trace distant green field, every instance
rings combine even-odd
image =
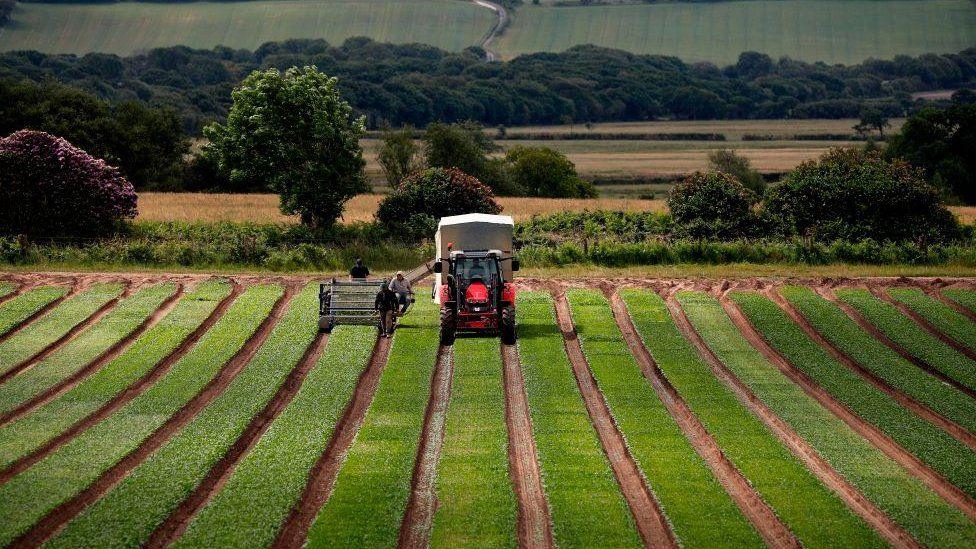
[[[522,6],[517,12],[510,27],[497,43],[496,50],[504,58],[535,51],[562,51],[574,45],[588,43],[640,53],[674,55],[688,61],[709,61],[721,64],[733,63],[742,51],[762,51],[774,57],[787,56],[795,59],[836,63],[856,63],[868,58],[891,58],[899,54],[911,54],[956,52],[976,45],[976,4],[969,0],[745,0],[719,3],[674,3],[573,7]]]
[[[59,4],[19,3],[12,14],[12,21],[0,29],[0,51],[15,49],[32,49],[48,53],[82,53],[97,51],[126,55],[154,47],[177,45],[205,48],[223,45],[235,48],[254,49],[265,42],[297,38],[324,38],[335,45],[352,36],[368,36],[378,41],[398,43],[422,42],[456,52],[479,42],[495,20],[492,12],[458,0],[412,0],[408,2],[392,0],[257,0],[246,2],[146,3],[128,2],[112,4]]]

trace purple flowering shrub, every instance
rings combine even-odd
[[[40,131],[22,130],[0,140],[0,234],[23,234],[36,237],[67,236],[96,236],[111,232],[121,221],[134,218],[137,213],[137,198],[132,184],[115,168],[79,149],[66,140]]]

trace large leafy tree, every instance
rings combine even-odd
[[[592,183],[582,180],[577,173],[575,165],[562,153],[546,147],[518,147],[511,148],[506,154],[507,169],[512,185],[529,196],[564,198],[595,198],[598,193]]]
[[[370,190],[363,170],[365,165],[359,141],[365,131],[363,118],[353,119],[351,106],[339,95],[337,78],[327,76],[311,65],[301,68],[293,67],[282,73],[275,69],[254,72],[232,93],[233,103],[225,125],[214,124],[205,128],[205,135],[211,140],[204,153],[213,157],[222,171],[228,174],[232,184],[247,188],[267,188],[280,195],[282,213],[299,215],[303,223],[312,227],[327,227],[333,225],[342,213],[345,202],[357,194]]]

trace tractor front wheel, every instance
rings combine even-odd
[[[447,307],[442,307],[440,314],[440,344],[446,346],[454,344],[456,333],[456,315],[454,309]]]
[[[503,343],[507,345],[512,345],[516,343],[516,328],[515,307],[506,307],[502,310],[501,317],[501,338]]]

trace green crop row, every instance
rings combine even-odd
[[[927,421],[914,414],[859,375],[833,359],[826,350],[810,338],[787,314],[771,301],[752,294],[738,294],[733,297],[750,321],[776,350],[849,409],[884,432],[899,444],[971,496],[976,496],[976,455],[967,447]]]
[[[906,305],[919,314],[943,333],[972,350],[976,350],[976,325],[964,315],[945,304],[925,294],[920,289],[892,288],[887,291],[894,299]]]
[[[438,346],[437,316],[432,301],[419,299],[396,332],[388,363],[380,380],[374,399],[336,480],[333,492],[310,529],[308,547],[334,546],[339,547],[396,546],[401,522],[410,495],[412,474],[420,438]]]
[[[976,538],[976,526],[960,511],[948,504],[916,478],[857,433],[792,382],[746,340],[714,297],[696,296],[694,305],[685,308],[688,317],[713,351],[722,359],[724,364],[759,398],[807,442],[849,482],[890,517],[925,545],[943,547],[972,545]],[[732,294],[737,303],[765,299],[756,294]]]
[[[782,289],[782,294],[810,323],[822,335],[857,363],[894,388],[901,391],[931,409],[970,430],[976,430],[976,402],[957,389],[946,384],[916,367],[894,351],[864,331],[835,304],[817,294],[808,287],[788,286]]]
[[[183,297],[173,311],[144,333],[121,355],[75,387],[16,421],[0,429],[0,467],[4,467],[33,451],[77,422],[97,410],[119,393],[142,377],[186,339],[230,292],[229,284],[222,281],[207,281]]]
[[[163,284],[142,290],[122,301],[96,323],[27,371],[23,372],[0,387],[0,413],[8,412],[74,374],[135,330],[168,298],[176,292],[176,284]]]
[[[950,378],[971,389],[976,389],[976,363],[918,326],[915,322],[901,313],[897,308],[874,296],[868,290],[847,289],[836,291],[837,297],[856,309],[891,340],[928,365]]]
[[[812,474],[763,423],[739,402],[733,392],[719,380],[693,346],[679,331],[663,299],[652,291],[627,291],[622,294],[637,328],[661,370],[732,462],[805,547],[820,547],[832,545],[837,539],[843,539],[849,547],[868,547],[884,545],[878,535]],[[695,309],[706,295],[696,292],[680,292],[676,297],[684,309]]]
[[[56,341],[85,320],[105,304],[122,293],[122,284],[112,283],[110,284],[97,284],[61,304],[44,316],[18,332],[0,345],[0,374],[5,373],[42,350],[47,346]]]
[[[191,492],[242,434],[254,416],[263,409],[276,393],[290,372],[299,362],[317,334],[317,311],[318,284],[310,284],[292,300],[288,310],[275,326],[254,357],[218,397],[214,400],[165,445],[139,465],[117,486],[73,520],[49,545],[53,547],[144,545],[150,535]]]
[[[944,296],[965,307],[971,311],[976,312],[976,291],[954,288],[942,290]]]
[[[622,434],[626,438],[630,450],[673,528],[675,537],[686,546],[713,547],[762,546],[762,541],[755,530],[720,484],[709,467],[695,451],[650,384],[643,376],[616,324],[606,299],[595,291],[574,290],[566,293],[571,305],[580,343],[595,378]]]
[[[339,326],[332,332],[324,352],[296,395],[254,447],[237,466],[226,484],[198,514],[183,535],[173,546],[182,548],[197,547],[269,547],[275,539],[286,517],[303,492],[311,469],[325,449],[362,372],[369,359],[375,336],[375,328],[360,326]]]
[[[50,303],[68,293],[68,288],[61,286],[42,286],[30,290],[18,296],[12,298],[0,307],[0,335],[5,334]]]
[[[83,489],[121,458],[138,447],[144,440],[199,392],[244,345],[267,315],[281,294],[281,287],[266,285],[252,287],[245,291],[194,348],[177,363],[163,378],[114,414],[76,437],[53,453],[0,487],[0,545],[5,545],[58,505]]]
[[[517,504],[508,472],[508,439],[506,425],[502,362],[497,338],[457,339],[454,348],[454,370],[450,401],[446,417],[444,441],[437,473],[437,510],[433,518],[430,545],[434,547],[515,547]]]
[[[9,294],[13,292],[16,286],[9,282],[0,282],[0,298],[4,297]]]
[[[518,297],[519,351],[541,473],[551,510],[554,538],[559,547],[641,547],[643,543],[637,532],[627,504],[621,493],[579,393],[570,363],[563,347],[563,338],[556,324],[552,299],[548,294],[536,292],[521,292]]]

